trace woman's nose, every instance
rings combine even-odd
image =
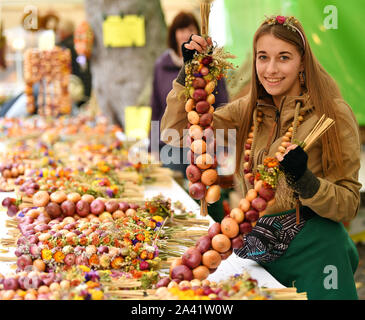
[[[266,68],[267,73],[272,74],[278,73],[277,72],[278,70],[276,62],[274,59],[272,59],[267,66],[267,70]]]

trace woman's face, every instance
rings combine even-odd
[[[194,25],[189,25],[189,26],[185,28],[181,28],[177,29],[175,34],[177,46],[179,53],[180,57],[181,55],[181,47],[184,42],[187,42],[192,34],[197,34],[198,32],[198,31]]]
[[[258,78],[268,94],[272,95],[275,103],[280,101],[282,96],[293,95],[299,95],[301,90],[299,76],[299,72],[304,70],[301,57],[295,46],[287,42],[277,38],[270,34],[262,35],[257,41],[256,58],[256,70]]]

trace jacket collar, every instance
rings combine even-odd
[[[294,119],[295,108],[298,101],[302,103],[301,110],[306,114],[315,109],[311,102],[309,94],[306,92],[299,96],[283,96],[278,107],[274,103],[271,95],[269,96],[260,97],[257,101],[257,109],[263,112],[264,116],[265,116],[274,120],[279,120],[281,128],[288,128],[291,124]],[[277,117],[281,117],[278,119]]]
[[[271,112],[279,111],[281,115],[286,114],[294,114],[294,110],[297,102],[302,102],[301,110],[305,112],[312,111],[314,107],[311,102],[309,94],[306,92],[299,96],[284,96],[282,97],[278,107],[274,103],[271,95],[260,97],[257,101],[257,108],[265,114],[271,110]]]

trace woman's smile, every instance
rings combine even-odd
[[[276,86],[280,85],[285,78],[286,77],[264,77],[264,78],[269,86]]]

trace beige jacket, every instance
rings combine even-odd
[[[303,206],[307,206],[321,216],[336,221],[348,221],[355,217],[358,211],[360,203],[360,191],[361,185],[358,181],[358,176],[360,165],[360,142],[358,124],[350,107],[342,100],[336,100],[337,109],[335,113],[339,116],[340,138],[342,143],[344,170],[344,174],[340,179],[330,167],[328,175],[324,176],[322,162],[322,143],[318,140],[308,151],[308,168],[320,179],[320,187],[317,193],[310,199],[300,199]],[[301,110],[305,111],[304,120],[298,128],[296,138],[302,142],[319,119],[313,111],[314,109],[307,94],[299,97],[289,96],[283,97],[280,106],[280,115],[277,132],[273,139],[269,152],[265,157],[269,156],[274,157],[281,142],[281,138],[286,132],[294,119],[295,104],[300,99],[303,103]],[[248,95],[215,110],[213,118],[214,129],[237,129],[237,151],[241,158],[239,162],[241,172],[243,172],[243,159],[244,145],[247,138],[242,136],[242,124],[246,121],[251,121],[247,115]],[[182,92],[185,88],[174,80],[173,87],[167,98],[167,106],[161,122],[161,139],[166,140],[163,134],[164,129],[172,128],[178,130],[181,138],[178,142],[173,140],[167,143],[176,146],[182,146],[183,129],[186,129],[188,123],[186,114],[184,96]],[[259,101],[257,107],[264,114],[262,123],[259,128],[256,147],[254,151],[254,168],[263,161],[263,155],[275,118],[277,108],[272,104]],[[277,203],[267,208],[266,213],[275,213],[288,210],[293,208],[281,206]],[[249,188],[240,174],[237,180],[242,182],[242,192],[243,197]]]

